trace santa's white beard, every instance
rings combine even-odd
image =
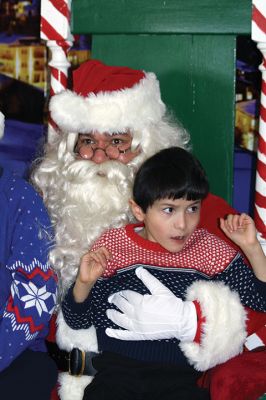
[[[51,253],[51,260],[55,267],[59,272],[62,289],[66,289],[74,281],[81,256],[89,249],[94,241],[99,237],[102,232],[111,227],[118,227],[123,225],[132,218],[129,208],[128,200],[131,196],[133,176],[134,176],[133,167],[114,161],[110,161],[100,164],[96,164],[86,160],[72,161],[58,176],[59,180],[57,190],[53,197],[54,209],[56,209],[55,221],[56,235],[56,247]]]

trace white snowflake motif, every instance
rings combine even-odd
[[[53,294],[51,293],[46,291],[46,285],[40,288],[36,287],[31,281],[29,284],[22,283],[28,294],[21,297],[21,301],[25,302],[25,308],[27,308],[36,307],[36,308],[38,312],[39,316],[41,316],[43,311],[48,313],[48,310],[46,306],[45,300],[46,300]]]

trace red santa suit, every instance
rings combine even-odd
[[[181,126],[171,120],[161,99],[159,84],[155,74],[123,67],[110,67],[94,59],[82,64],[73,74],[73,89],[64,91],[52,97],[49,106],[52,118],[60,130],[60,135],[49,139],[43,160],[33,175],[33,181],[42,193],[56,231],[56,247],[51,253],[51,259],[58,271],[60,277],[62,296],[74,280],[78,269],[80,257],[90,248],[93,242],[108,228],[119,227],[132,220],[128,200],[131,196],[132,181],[137,168],[144,160],[158,151],[171,146],[188,147],[189,135]],[[96,132],[111,135],[118,132],[130,132],[132,136],[132,149],[140,149],[139,154],[126,165],[114,159],[96,166],[92,161],[76,159],[75,146],[79,134]],[[61,349],[69,351],[74,347],[86,350],[97,351],[97,342],[94,327],[79,333],[66,326],[60,311],[57,319],[57,341]],[[218,218],[234,211],[231,207],[220,198],[210,194],[203,202],[202,211],[202,226],[226,240],[219,228]],[[91,378],[85,376],[77,378],[64,373],[61,378],[60,396],[64,400],[74,400],[82,398],[83,389]],[[265,324],[266,318],[258,314],[252,314],[252,334],[260,322],[253,322],[263,318]]]

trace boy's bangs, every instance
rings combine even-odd
[[[165,198],[174,199],[172,200],[181,199],[185,199],[189,201],[200,200],[204,199],[207,196],[209,188],[206,181],[201,181],[203,182],[198,182],[194,184],[192,182],[188,183],[189,182],[183,182],[183,185],[179,182],[176,186],[171,188],[170,189],[166,182],[166,189],[158,191],[157,196],[155,194],[156,201]]]

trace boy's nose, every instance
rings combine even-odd
[[[181,213],[177,215],[174,222],[174,226],[177,230],[178,229],[184,230],[186,225],[186,221],[185,216],[183,213]]]

